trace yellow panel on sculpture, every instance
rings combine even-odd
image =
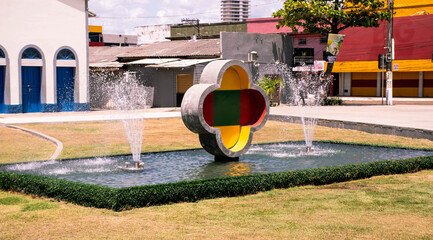
[[[246,145],[249,139],[250,133],[250,127],[241,127],[241,128],[238,141],[237,142],[230,150],[236,152],[242,150]]]
[[[217,90],[241,90],[240,85],[241,80],[239,75],[237,71],[232,67],[231,67],[227,69],[223,75],[221,83],[221,87]]]
[[[228,126],[216,127],[220,129],[223,143],[226,148],[230,149],[235,146],[239,139],[240,134],[241,126],[237,125],[238,126]]]
[[[250,87],[249,79],[248,75],[244,69],[242,67],[238,66],[232,66],[237,72],[240,78],[240,89],[249,89]]]

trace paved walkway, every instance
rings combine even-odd
[[[145,110],[135,111],[134,114],[128,114],[124,112],[112,110],[107,110],[83,112],[67,112],[45,113],[36,113],[14,114],[0,114],[0,124],[19,124],[42,123],[54,123],[75,122],[98,121],[113,121],[125,119],[144,118],[144,119],[155,118],[166,118],[181,117],[180,108],[150,108]]]
[[[399,127],[429,130],[433,130],[433,105],[394,105],[390,106],[384,105],[364,105],[360,106],[346,105],[340,106],[328,106],[312,107],[302,108],[306,116],[311,116],[322,119],[367,123],[379,125],[395,126]],[[300,116],[301,112],[299,108],[295,106],[279,106],[270,109],[270,114],[277,115],[296,116]]]
[[[343,101],[344,106],[345,105],[379,105],[386,104],[386,99],[384,96],[383,98],[379,97],[340,97]],[[404,97],[406,98],[396,97],[398,98],[393,98],[393,105],[433,105],[433,98],[410,98]]]
[[[322,119],[356,122],[412,128],[429,130],[433,130],[433,105],[428,105],[422,104],[420,105],[394,105],[390,106],[384,105],[353,105],[331,106],[323,106],[303,109],[306,110],[307,116],[313,116]],[[166,118],[181,117],[180,108],[150,108],[143,111],[138,111],[137,114],[127,116],[121,112],[110,110],[83,112],[36,113],[16,114],[0,114],[0,124],[17,124],[40,123],[72,122],[87,121],[110,121],[119,120],[127,118]],[[291,106],[284,105],[270,108],[270,114],[276,115],[295,116],[300,116],[300,109],[296,106]]]

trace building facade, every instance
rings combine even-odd
[[[394,0],[394,22],[393,26],[394,32],[393,89],[393,96],[400,97],[433,97],[433,31],[431,27],[433,20],[433,5],[430,0],[416,0],[412,1]],[[385,77],[378,65],[378,55],[386,53],[387,22],[382,22],[378,28],[349,28],[340,33],[345,35],[343,43],[333,68],[334,78],[332,85],[333,95],[348,96],[380,96],[385,95]],[[290,28],[284,27],[277,29],[278,18],[264,18],[262,19],[248,19],[247,26],[249,33],[271,33],[288,34],[294,37],[294,48],[293,56],[294,66],[302,64],[312,65],[314,61],[325,60],[324,52],[326,51],[326,36],[314,35],[305,33],[300,29],[301,34],[294,34]]]
[[[249,0],[221,0],[221,21],[224,22],[238,22],[245,21],[248,19],[249,13]]]
[[[170,34],[171,26],[173,26],[169,24],[165,24],[163,25],[159,25],[139,26],[135,27],[134,30],[138,37],[138,44],[140,45],[153,43],[155,42],[168,41],[167,38],[170,37],[171,32]]]
[[[247,33],[247,22],[221,22],[219,23],[205,23],[199,24],[200,32],[200,36],[197,38],[219,38],[221,32],[242,32]],[[178,25],[172,25],[170,30],[171,32],[169,39],[174,40],[182,40],[194,38],[192,36],[198,36],[197,26],[191,25],[186,25],[180,24]]]
[[[433,15],[420,15],[414,16],[398,17],[394,18],[394,46],[393,75],[393,96],[398,97],[433,97],[433,64],[432,59],[433,47],[432,43],[433,37],[433,31],[431,27],[433,20]],[[385,96],[386,82],[385,77],[382,71],[387,71],[379,68],[378,59],[378,55],[386,53],[386,35],[387,23],[383,22],[379,28],[355,28],[347,29],[342,33],[346,35],[336,62],[332,71],[340,73],[340,82],[339,95],[344,96]]]
[[[110,100],[111,96],[107,95],[104,86],[108,82],[115,83],[121,80],[128,74],[133,74],[139,83],[143,85],[146,89],[146,104],[150,107],[173,107],[180,106],[183,96],[187,89],[194,84],[198,83],[203,69],[209,62],[219,58],[221,54],[219,39],[201,39],[194,41],[188,40],[168,41],[155,43],[138,47],[94,47],[90,48],[90,72],[91,102],[92,108],[110,108]]]
[[[16,1],[0,1],[0,8],[2,12],[2,19],[0,26],[0,111],[6,113],[68,111],[89,110],[88,73],[88,43],[87,0],[64,0],[60,1],[44,0],[18,0]]]
[[[88,26],[89,36],[89,46],[104,46],[102,35],[102,26],[90,25]]]

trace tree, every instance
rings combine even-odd
[[[290,27],[295,33],[302,29],[305,33],[320,34],[326,36],[330,33],[338,34],[343,30],[350,27],[379,27],[380,21],[389,20],[390,14],[387,9],[384,0],[332,0],[328,1],[324,0],[285,0],[283,8],[273,13],[273,17],[281,19],[277,25],[277,28],[284,26]],[[334,63],[329,63],[325,73],[325,79],[329,79]]]

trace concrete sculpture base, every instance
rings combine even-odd
[[[254,132],[263,127],[267,120],[269,112],[269,101],[267,96],[263,89],[253,84],[251,80],[251,74],[247,67],[243,62],[236,60],[219,60],[209,63],[204,69],[200,79],[200,83],[191,87],[185,94],[181,106],[181,112],[183,121],[187,128],[193,132],[199,134],[200,143],[205,150],[216,157],[215,160],[232,159],[236,159],[247,151],[251,144]]]

